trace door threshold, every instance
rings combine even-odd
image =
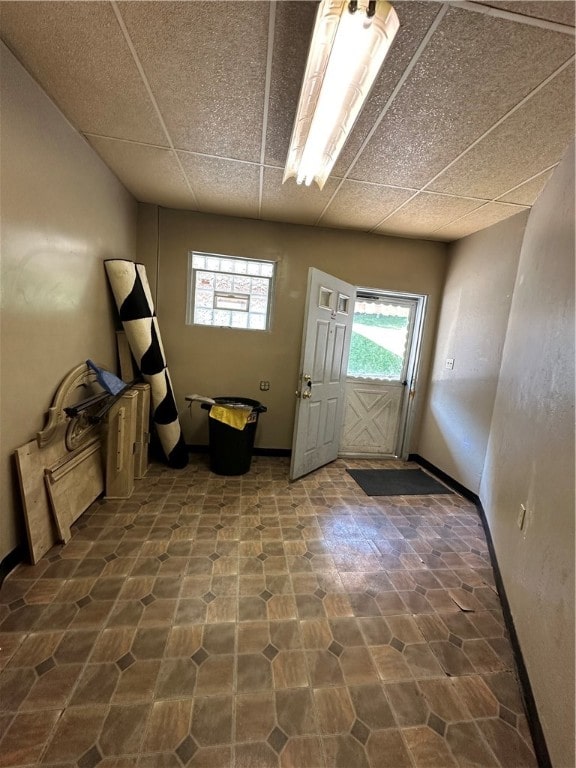
[[[345,453],[339,453],[338,456],[339,459],[373,459],[377,460],[384,459],[388,460],[399,459],[397,455],[389,453],[384,454],[364,453],[347,452]]]

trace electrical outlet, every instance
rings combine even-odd
[[[526,509],[525,505],[521,503],[520,506],[517,518],[517,524],[519,529],[521,530],[523,529],[526,515]]]
[[[445,367],[446,369],[453,370],[454,366],[454,359],[452,358],[448,358],[447,360],[446,358]]]
[[[270,388],[270,382],[268,381],[260,381],[260,383],[259,387],[261,391],[268,391]]]

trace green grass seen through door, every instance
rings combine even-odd
[[[393,328],[402,329],[407,327],[408,317],[385,315],[374,315],[358,313],[354,313],[354,323],[385,328]]]
[[[402,358],[359,334],[352,332],[348,368],[348,376],[373,376],[381,378],[399,379],[402,371]]]

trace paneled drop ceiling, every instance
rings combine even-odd
[[[282,176],[317,3],[309,0],[176,2],[0,2],[0,37],[139,202],[227,215],[450,241],[482,229],[531,206],[574,135],[574,4],[571,0],[543,2],[450,2],[395,0],[401,26],[385,65],[324,190],[297,186],[292,178],[282,186]]]

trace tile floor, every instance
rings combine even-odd
[[[346,467],[402,466],[397,462],[338,461],[293,484],[287,483],[287,459],[255,457],[250,473],[238,479],[211,475],[204,456],[194,456],[188,469],[176,472],[155,464],[127,502],[96,502],[79,520],[70,543],[52,550],[37,566],[18,566],[0,590],[0,766],[52,766],[62,768],[180,768],[187,765],[202,768],[448,768],[452,766],[536,766],[482,529],[473,505],[456,495],[368,498],[345,471]]]

